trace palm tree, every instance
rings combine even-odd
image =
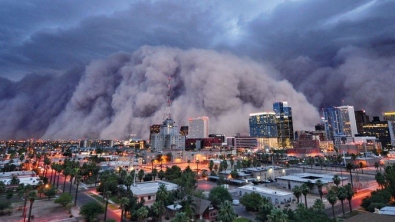
[[[156,201],[151,207],[151,208],[154,213],[158,218],[156,218],[160,220],[158,221],[162,221],[162,216],[165,209],[164,204],[162,201]]]
[[[188,222],[190,221],[185,212],[176,212],[175,216],[172,220],[171,222]]]
[[[302,194],[301,189],[299,186],[295,186],[292,190],[294,195],[297,199],[297,203],[299,203],[299,199],[301,195]]]
[[[336,186],[337,187],[338,187],[341,181],[341,178],[337,175],[335,175],[332,179],[333,181]]]
[[[321,180],[317,180],[316,183],[315,183],[319,192],[320,198],[322,200],[323,193],[322,189],[324,184],[323,183]]]
[[[168,197],[169,193],[167,190],[165,185],[163,184],[161,184],[158,188],[158,190],[156,194],[156,200],[159,201],[166,201],[164,200]]]
[[[144,218],[145,220],[148,216],[149,211],[148,211],[147,207],[143,206],[139,208],[136,212],[137,217],[139,221],[144,221]]]
[[[335,221],[335,215],[334,206],[336,203],[338,199],[337,198],[336,191],[334,189],[330,189],[327,195],[327,199],[329,203],[330,203],[332,207],[333,218]]]
[[[76,185],[75,198],[74,202],[74,206],[76,206],[78,194],[78,190],[81,178],[81,175],[77,174],[75,178]]]
[[[134,182],[134,178],[130,175],[128,175],[125,177],[124,184],[126,186],[128,194],[129,192],[130,194],[130,187],[133,183]]]
[[[376,172],[375,179],[377,182],[380,188],[382,189],[384,188],[386,184],[386,180],[384,175],[380,172],[378,172],[377,174]]]
[[[350,178],[352,188],[353,186],[352,171],[354,169],[354,165],[351,163],[347,163],[346,168],[349,173],[350,173]]]
[[[62,190],[63,194],[65,190],[65,186],[68,175],[70,175],[71,169],[71,168],[67,166],[63,171],[64,178],[63,191]]]
[[[343,217],[345,216],[344,205],[344,201],[347,197],[347,191],[345,187],[339,187],[337,191],[337,197],[341,202],[342,207]]]
[[[103,196],[105,200],[105,207],[104,211],[105,209],[104,214],[104,221],[106,221],[107,215],[108,205],[108,201],[111,194],[111,193],[110,191],[106,191],[103,195]]]
[[[352,188],[350,183],[348,183],[345,187],[347,195],[346,199],[348,200],[350,212],[352,212],[352,208],[351,201],[355,193],[353,190],[353,188]]]
[[[230,159],[231,170],[233,170],[233,168],[235,161],[234,162],[233,158]]]
[[[28,222],[30,222],[31,218],[31,214],[32,208],[34,202],[37,197],[36,192],[34,191],[30,191],[28,195],[28,198],[30,202],[30,205],[28,217]]]
[[[267,217],[268,217],[268,222],[287,222],[289,221],[288,217],[289,216],[280,209],[276,208],[273,208],[270,213]]]
[[[121,221],[123,221],[124,212],[125,212],[126,205],[128,205],[129,201],[130,200],[126,197],[122,197],[124,198],[121,198],[119,202],[121,209]]]
[[[309,192],[309,188],[307,184],[305,183],[303,183],[300,188],[301,189],[301,193],[304,195],[305,201],[305,206],[307,210],[307,195]]]
[[[224,222],[232,222],[236,217],[236,213],[235,215],[234,209],[230,201],[227,200],[221,204],[220,208],[218,213],[217,220]]]
[[[158,174],[158,170],[157,169],[153,169],[152,172],[153,179],[155,182],[155,179]]]
[[[57,180],[57,184],[56,186],[58,189],[59,185],[60,173],[61,173],[63,169],[62,170],[62,165],[61,164],[57,164],[55,170],[57,171],[58,175]]]

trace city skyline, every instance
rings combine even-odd
[[[106,1],[78,1],[56,2],[44,0],[40,1],[8,1],[0,3],[3,12],[0,16],[0,104],[0,139],[24,139],[28,138],[61,139],[93,138],[120,139],[132,133],[145,138],[150,125],[163,122],[163,117],[166,112],[167,80],[171,77],[171,113],[178,126],[187,125],[188,117],[199,116],[210,116],[210,132],[234,135],[238,132],[248,132],[248,114],[270,110],[273,102],[287,100],[292,106],[294,130],[312,129],[320,121],[321,109],[335,106],[352,105],[357,110],[364,109],[371,116],[381,116],[382,112],[395,110],[395,90],[389,80],[394,76],[394,26],[395,16],[390,9],[395,5],[393,1],[328,1],[318,0],[290,1],[229,1],[223,2],[201,1],[119,1],[115,3]]]

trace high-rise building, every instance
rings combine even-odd
[[[185,136],[180,135],[178,128],[175,124],[175,121],[171,118],[170,107],[170,93],[171,89],[170,80],[170,76],[168,79],[168,84],[167,103],[166,112],[164,116],[164,121],[160,128],[160,132],[157,134],[152,134],[150,138],[151,140],[151,147],[152,151],[157,152],[161,152],[164,150],[175,150],[173,149],[181,150],[185,150]]]
[[[323,110],[325,130],[327,134],[327,139],[333,140],[337,137],[353,137],[358,134],[355,116],[354,110],[353,106],[341,106],[339,107],[327,108]]]
[[[323,121],[325,128],[326,133],[329,140],[334,140],[336,134],[337,135],[338,135],[342,134],[343,130],[343,126],[341,122],[342,121],[341,118],[340,111],[338,108],[334,107],[332,108],[327,108],[323,109],[323,117],[324,115]]]
[[[395,137],[395,111],[391,111],[387,112],[384,112],[383,114],[384,120],[389,121],[391,122],[392,128],[392,133]],[[392,141],[392,146],[395,146],[395,138],[393,138]]]
[[[250,136],[253,137],[271,138],[275,138],[278,136],[277,131],[277,127],[276,116],[274,112],[262,112],[260,113],[253,113],[249,114],[249,120]]]
[[[363,128],[364,132],[363,135],[365,136],[369,136],[376,137],[380,141],[383,148],[391,148],[392,144],[391,144],[394,139],[393,128],[392,123],[389,121],[380,121],[379,117],[373,117],[373,119],[370,123],[364,124]]]
[[[188,138],[208,138],[209,130],[209,118],[206,116],[202,116],[204,117],[190,118],[189,117]]]
[[[357,128],[355,115],[354,108],[353,106],[340,106],[338,107],[337,107],[340,111],[343,127],[343,133],[348,137],[353,137],[357,134],[358,134]]]
[[[178,128],[175,124],[174,120],[167,118],[163,123],[160,128],[160,130],[159,134],[155,134],[151,135],[151,147],[152,151],[158,152],[162,152],[164,150],[174,149],[178,149],[185,150],[185,136],[179,134],[179,132]]]
[[[273,103],[273,111],[275,112],[277,127],[277,132],[278,146],[282,148],[292,148],[292,142],[294,138],[293,124],[292,115],[292,110],[291,108],[286,101],[282,101],[284,102],[277,102]]]
[[[363,125],[369,123],[369,117],[370,116],[366,115],[365,110],[358,110],[360,111],[355,111],[355,117],[357,128],[358,135],[359,134],[363,134]]]

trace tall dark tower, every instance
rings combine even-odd
[[[364,124],[368,124],[370,121],[369,122],[369,117],[370,116],[366,115],[365,110],[358,110],[360,111],[355,111],[355,117],[356,121],[357,129],[358,134],[363,134],[363,126]]]
[[[277,134],[278,146],[284,149],[287,148],[292,148],[292,143],[294,139],[293,123],[292,116],[292,110],[290,106],[288,106],[288,102],[284,101],[282,102],[275,102],[273,105],[273,112],[274,110],[276,116],[277,130]]]

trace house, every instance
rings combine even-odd
[[[201,220],[203,219],[211,221],[216,221],[216,218],[218,214],[218,207],[213,205],[210,200],[202,199],[197,197],[191,196],[195,214],[195,219],[199,219]]]

